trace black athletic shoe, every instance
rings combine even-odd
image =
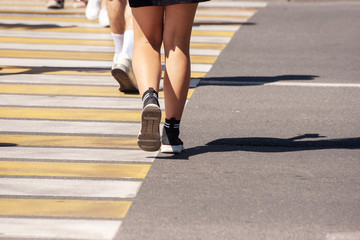
[[[179,153],[183,151],[184,149],[183,143],[179,137],[179,133],[180,121],[173,118],[169,120],[167,119],[166,118],[164,125],[162,139],[161,153]]]
[[[161,145],[159,129],[161,118],[161,110],[159,106],[158,98],[158,94],[156,92],[153,88],[149,88],[144,94],[142,98],[143,102],[143,108],[141,120],[141,128],[137,140],[137,142],[140,148],[145,151],[156,151],[160,149]]]

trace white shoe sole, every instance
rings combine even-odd
[[[175,146],[169,145],[162,145],[161,148],[161,152],[164,153],[179,153],[183,151],[184,150],[184,146],[182,145],[173,145]]]
[[[149,104],[143,109],[141,123],[141,127],[140,132],[137,139],[138,146],[143,150],[146,151],[156,151],[160,149],[161,145],[160,135],[159,131],[159,127],[161,119],[161,111],[159,107],[157,105],[153,104]]]

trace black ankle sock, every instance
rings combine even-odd
[[[164,127],[168,129],[169,129],[173,130],[171,129],[177,130],[175,129],[179,130],[180,126],[180,120],[176,120],[175,118],[171,118],[169,121],[169,119],[165,119]]]
[[[143,104],[143,108],[144,107],[149,104],[157,104],[155,105],[159,106],[158,98],[158,94],[153,88],[149,88],[146,92],[145,91],[142,97]]]

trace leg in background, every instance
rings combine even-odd
[[[106,7],[108,9],[108,13],[110,22],[110,27],[112,34],[114,42],[115,48],[115,52],[113,60],[112,73],[115,79],[119,82],[120,86],[120,91],[125,92],[137,92],[137,84],[133,73],[132,66],[132,56],[134,45],[134,36],[132,19],[131,10],[128,4],[127,0],[107,0]]]

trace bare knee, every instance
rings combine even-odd
[[[165,33],[163,37],[163,39],[165,54],[168,55],[170,51],[174,51],[177,49],[182,51],[184,53],[182,54],[188,55],[189,49],[189,42],[187,39],[187,37],[180,34],[175,33],[169,34],[170,33]]]

